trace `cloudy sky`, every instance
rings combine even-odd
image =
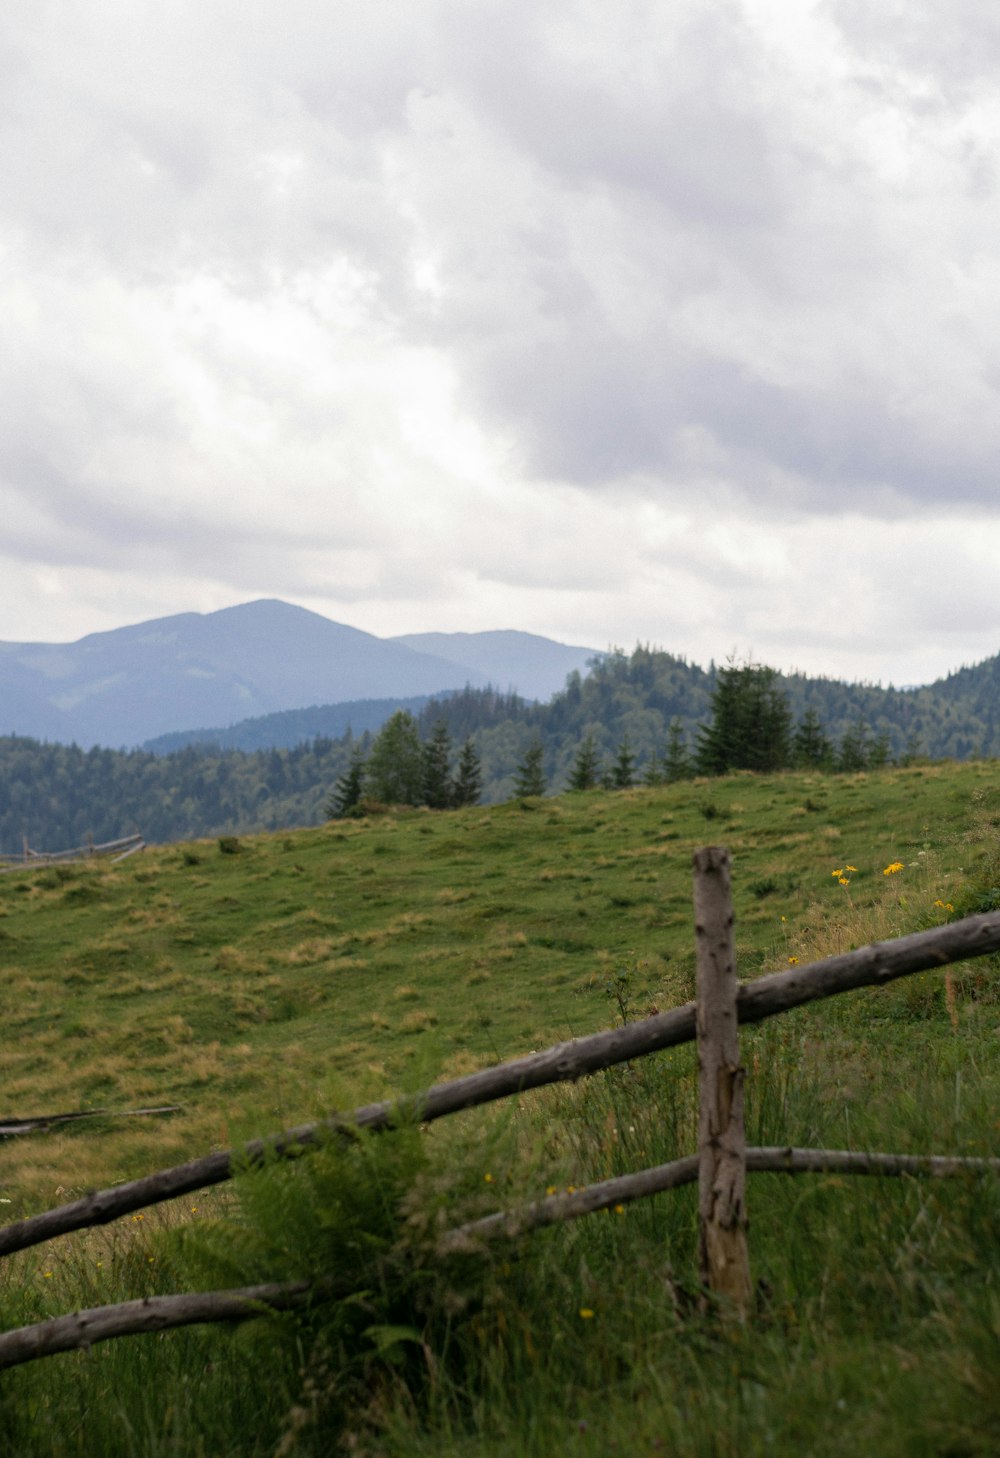
[[[278,596],[375,633],[516,627],[595,647],[648,641],[704,662],[739,650],[784,668],[900,683],[922,682],[1000,651],[1000,201],[1000,18],[975,0],[528,0],[3,0],[0,28],[0,639],[65,639],[163,614]]]

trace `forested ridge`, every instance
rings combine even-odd
[[[326,818],[333,789],[352,761],[367,754],[373,739],[348,731],[337,737],[316,737],[291,747],[248,750],[190,744],[172,754],[80,748],[13,736],[0,739],[0,852],[17,853],[25,836],[34,848],[47,849],[81,843],[91,834],[98,842],[137,828],[152,842],[319,823]],[[557,791],[568,788],[583,745],[592,747],[596,773],[607,777],[624,744],[637,779],[651,776],[672,738],[694,757],[711,721],[714,696],[728,669],[711,665],[706,669],[664,652],[639,646],[630,655],[618,650],[595,662],[586,677],[574,672],[549,704],[535,704],[489,689],[470,689],[425,703],[413,717],[425,742],[443,723],[457,764],[460,746],[471,740],[478,756],[484,802],[495,802],[514,795],[525,756],[538,743],[546,788]],[[791,734],[807,720],[818,726],[830,749],[829,768],[853,745],[897,760],[920,755],[938,759],[1000,756],[1000,657],[923,688],[901,690],[793,675],[770,674],[773,691],[786,703]]]

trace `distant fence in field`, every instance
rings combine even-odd
[[[65,864],[101,858],[120,861],[145,848],[145,842],[141,834],[135,833],[114,841],[98,844],[89,841],[87,845],[54,852],[39,851],[31,848],[25,839],[22,853],[18,855],[0,855],[0,873],[56,864]]]
[[[381,1102],[165,1169],[0,1228],[0,1257],[224,1181],[267,1157],[295,1159],[326,1137],[358,1130],[385,1131],[402,1118],[427,1122],[548,1084],[571,1080],[674,1046],[697,1041],[700,1109],[697,1154],[486,1216],[442,1235],[442,1250],[490,1235],[514,1236],[698,1181],[699,1189],[699,1273],[704,1293],[719,1297],[721,1312],[746,1317],[751,1299],[744,1187],[747,1171],[941,1177],[1000,1173],[1000,1159],[745,1145],[738,1024],[758,1022],[813,1001],[1000,951],[1000,912],[987,913],[738,984],[734,953],[729,852],[712,846],[694,854],[694,880],[697,992],[695,1002],[437,1085],[409,1099]],[[348,1294],[349,1287],[321,1274],[316,1279],[172,1296],[157,1296],[78,1312],[0,1334],[0,1369],[115,1337],[200,1323],[243,1320],[259,1315],[262,1306],[279,1311]]]

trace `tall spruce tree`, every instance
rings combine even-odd
[[[809,708],[804,714],[796,728],[792,743],[792,763],[799,768],[832,768],[834,757],[833,746],[825,732],[817,712],[814,708]]]
[[[452,787],[450,777],[451,739],[445,721],[440,719],[434,725],[430,737],[422,746],[422,775],[423,802],[432,809],[446,809],[452,802]]]
[[[347,768],[337,780],[333,791],[326,802],[325,811],[329,818],[341,818],[349,814],[359,803],[363,795],[365,776],[365,753],[362,745],[356,745],[353,751]]]
[[[666,783],[673,783],[692,778],[695,772],[695,766],[688,749],[687,736],[679,719],[675,717],[671,721],[668,729],[665,752],[663,760],[663,777]]]
[[[482,772],[480,760],[474,741],[470,736],[463,743],[452,788],[452,802],[456,807],[479,804],[482,788]]]
[[[885,768],[892,761],[891,737],[888,731],[883,728],[876,736],[872,742],[868,754],[868,764],[870,769],[878,769]]]
[[[598,754],[593,734],[588,733],[579,746],[569,778],[568,789],[575,791],[587,791],[596,787],[598,780]]]
[[[611,767],[611,788],[616,789],[623,789],[633,787],[635,780],[635,756],[632,751],[627,733],[619,744],[615,760]]]
[[[721,775],[737,768],[766,772],[784,768],[790,762],[791,712],[774,669],[750,662],[739,664],[731,661],[719,671],[712,701],[712,721],[699,731],[696,758],[698,772],[708,775]]]
[[[644,766],[642,777],[642,783],[648,787],[656,787],[662,785],[666,779],[664,763],[655,747],[651,752]]]
[[[418,805],[423,803],[423,779],[424,763],[417,722],[408,710],[397,710],[386,722],[373,743],[366,768],[366,789],[375,799],[388,804]]]
[[[540,739],[536,739],[528,748],[515,773],[514,786],[515,796],[522,798],[543,796],[546,788],[546,782],[543,765],[544,747]]]
[[[863,716],[859,716],[856,722],[843,733],[837,754],[836,767],[840,772],[847,773],[862,771],[869,767],[870,737],[868,725]]]

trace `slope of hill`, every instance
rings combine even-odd
[[[159,755],[167,755],[189,747],[248,750],[291,748],[318,739],[339,739],[348,734],[359,736],[367,732],[374,733],[399,708],[418,716],[430,700],[428,694],[414,697],[354,700],[343,703],[311,706],[243,720],[228,727],[193,729],[165,734],[146,741],[140,748]]]
[[[241,1115],[280,1080],[289,1123],[307,1115],[325,1067],[366,1080],[377,1065],[381,1094],[404,1078],[418,1046],[439,1047],[446,1067],[467,1066],[593,1029],[612,1019],[605,985],[614,969],[639,957],[630,993],[641,1005],[685,1000],[692,967],[690,855],[709,836],[723,839],[734,851],[738,939],[744,971],[787,965],[788,945],[810,903],[834,912],[846,898],[829,874],[835,853],[859,868],[850,894],[857,903],[882,891],[882,867],[893,861],[915,862],[899,877],[908,894],[957,902],[958,865],[971,874],[975,851],[963,841],[975,795],[992,784],[991,768],[974,763],[890,770],[869,779],[738,775],[705,784],[564,796],[527,810],[518,803],[435,814],[420,810],[246,840],[230,855],[214,841],[151,850],[116,867],[105,862],[0,875],[0,935],[5,967],[0,1003],[7,1035],[5,1086],[24,1112],[96,1105],[185,1102],[189,1112],[160,1131],[172,1149],[217,1140],[219,1120]],[[88,1153],[73,1139],[75,1179],[107,1183],[99,1139]],[[146,1160],[158,1131],[149,1125],[124,1140]],[[46,1057],[38,1058],[35,1037],[45,1038]]]

